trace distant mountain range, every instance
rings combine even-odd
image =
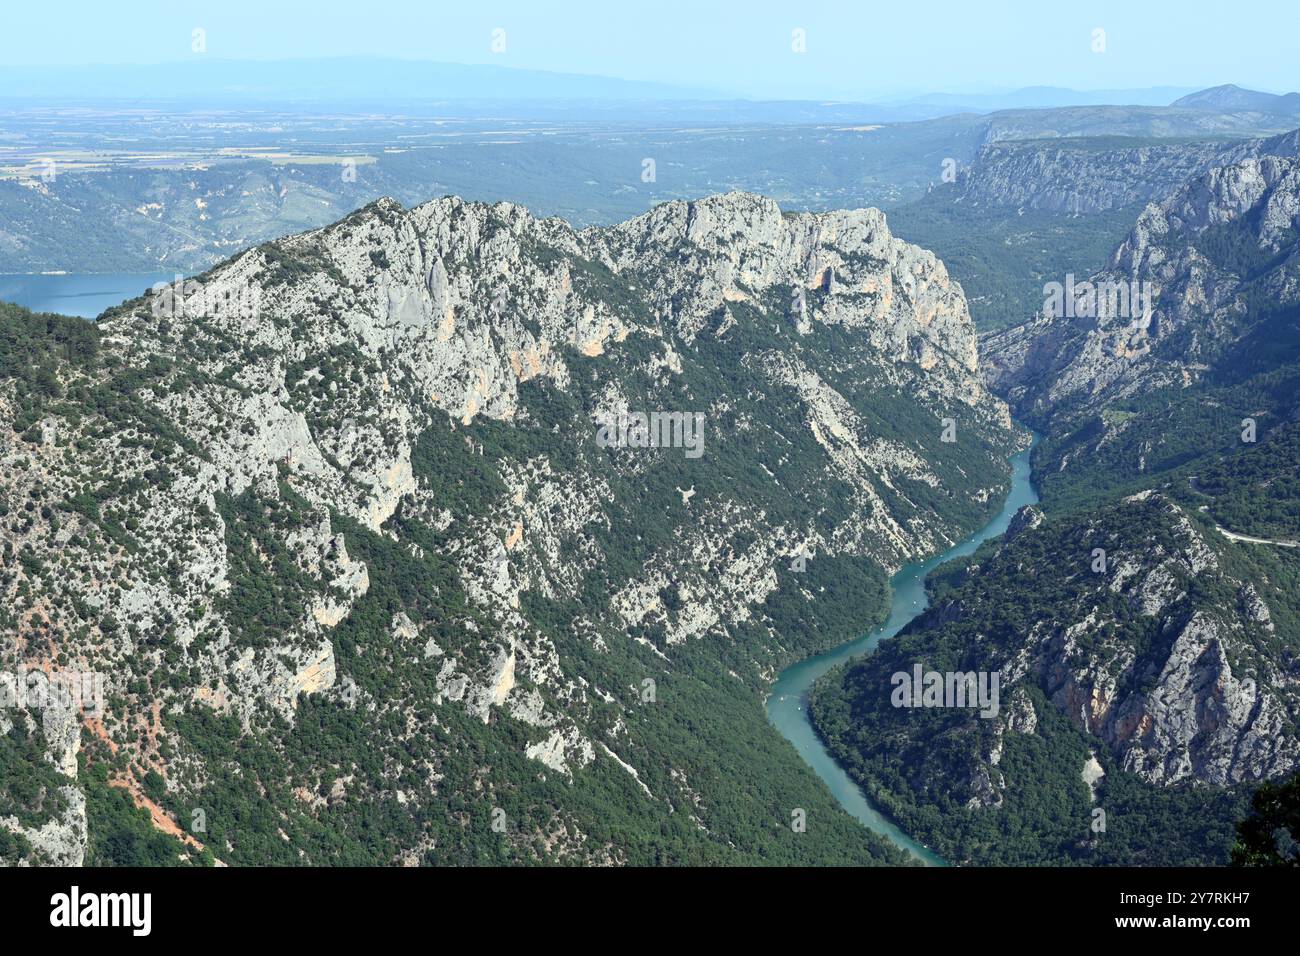
[[[1296,130],[1300,117],[1266,111],[1139,105],[1070,106],[960,113],[916,122],[886,121],[877,111],[946,110],[939,106],[904,107],[838,103],[647,99],[431,100],[384,104],[381,116],[362,115],[355,102],[326,111],[306,102],[278,112],[270,103],[223,108],[220,115],[188,116],[186,105],[159,104],[146,122],[136,112],[84,109],[77,139],[58,99],[7,117],[18,151],[0,150],[0,272],[203,270],[251,244],[326,224],[383,195],[412,206],[448,193],[484,200],[506,199],[583,226],[634,216],[660,201],[737,189],[766,193],[795,209],[898,205],[920,199],[931,186],[963,207],[1035,208],[1054,213],[1090,214],[1161,198],[1186,177],[1217,163],[1242,159],[1250,143]],[[280,64],[265,64],[267,72],[247,77],[249,90],[266,90]],[[427,82],[453,76],[460,67],[404,63],[402,70],[432,66]],[[929,246],[953,253],[947,228],[927,233]],[[578,92],[598,93],[575,77],[546,75]],[[527,71],[481,67],[504,84]],[[359,60],[336,60],[336,78],[356,74]],[[444,122],[457,113],[479,118],[475,127]],[[59,162],[57,177],[44,176],[43,154]],[[973,219],[944,219],[964,236]],[[947,161],[955,167],[953,184],[940,183]],[[658,162],[653,178],[642,178],[646,159]],[[79,153],[101,154],[100,165],[87,164]],[[534,120],[513,124],[506,118],[531,112]],[[229,144],[249,149],[243,157],[223,150]],[[47,139],[56,116],[61,139]],[[399,149],[379,146],[401,136]],[[34,87],[8,84],[19,95]]]
[[[1292,92],[1282,95],[1268,93],[1245,89],[1231,84],[1225,84],[1186,95],[1174,101],[1171,105],[1175,107],[1218,111],[1227,110],[1252,110],[1290,114],[1300,114],[1300,93]]]
[[[374,57],[344,57],[283,60],[233,60],[196,55],[188,60],[142,65],[118,64],[0,68],[0,86],[6,98],[29,99],[58,98],[146,101],[192,99],[235,105],[253,102],[327,101],[334,103],[382,99],[391,102],[418,99],[507,99],[528,100],[561,99],[728,99],[721,91],[598,76],[520,69],[494,65],[445,63]]]
[[[599,104],[620,103],[630,118],[643,119],[648,103],[673,104],[674,109],[662,117],[683,121],[709,121],[725,114],[734,121],[807,122],[857,119],[884,122],[914,121],[967,112],[1095,106],[1166,107],[1212,111],[1257,111],[1300,114],[1300,94],[1277,95],[1226,85],[1198,91],[1191,87],[1082,90],[1036,85],[1011,91],[925,94],[903,98],[770,100],[746,98],[725,90],[603,76],[524,69],[488,64],[463,64],[375,57],[342,57],[281,60],[235,60],[196,55],[189,59],[155,64],[109,64],[0,67],[0,102],[141,103],[185,103],[199,107],[235,108],[255,104],[329,104],[332,109],[382,108],[388,112],[435,108],[444,109],[514,100],[519,110],[534,112],[547,103],[552,108],[602,108]]]
[[[983,112],[1010,109],[1041,109],[1071,106],[1102,105],[1165,106],[1178,98],[1196,94],[1193,87],[1156,87],[1137,89],[1083,90],[1044,86],[1033,86],[1010,91],[961,94],[944,93],[928,94],[900,101],[900,105],[942,106],[953,111],[968,110]]]
[[[1293,114],[1300,112],[1300,93],[1276,94],[1251,90],[1230,84],[1203,89],[1184,87],[1160,87],[1101,90],[1076,90],[1058,87],[1036,86],[1003,92],[963,94],[929,94],[900,101],[896,105],[944,107],[953,111],[969,110],[981,112],[1022,109],[1047,109],[1078,106],[1147,106],[1214,111],[1256,111]]]

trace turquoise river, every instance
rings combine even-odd
[[[828,786],[839,803],[860,822],[929,865],[946,865],[932,850],[910,837],[873,807],[860,788],[830,755],[814,730],[808,716],[807,697],[811,685],[834,666],[873,651],[880,642],[894,636],[925,609],[929,600],[923,585],[928,574],[941,563],[973,553],[981,543],[1004,533],[1017,510],[1039,500],[1030,478],[1030,449],[1012,456],[1012,487],[999,514],[987,525],[946,552],[923,563],[907,565],[891,578],[892,602],[887,620],[879,629],[829,651],[794,664],[781,673],[772,688],[767,703],[768,718]]]

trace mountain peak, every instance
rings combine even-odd
[[[1232,84],[1225,84],[1189,94],[1174,101],[1171,106],[1183,108],[1214,111],[1229,110],[1255,110],[1267,112],[1292,113],[1300,112],[1300,94],[1294,92],[1281,95],[1251,90]]]
[[[1005,482],[1005,456],[1018,441],[1003,404],[982,386],[975,365],[976,339],[963,294],[932,254],[887,236],[873,210],[784,216],[771,198],[732,194],[664,205],[624,224],[585,231],[511,207],[444,198],[411,209],[380,199],[337,225],[249,249],[171,294],[135,300],[96,326],[69,319],[95,336],[97,361],[77,364],[56,335],[46,337],[47,380],[90,398],[75,415],[15,388],[30,407],[0,423],[0,502],[41,501],[51,519],[6,518],[28,560],[0,576],[5,612],[33,632],[64,626],[57,593],[84,619],[59,647],[63,659],[113,680],[93,759],[122,747],[135,766],[202,761],[205,777],[221,770],[199,753],[205,729],[180,722],[161,755],[134,724],[134,714],[226,713],[254,746],[281,749],[298,714],[330,713],[321,740],[361,742],[378,767],[420,761],[407,798],[411,822],[373,852],[387,861],[418,840],[444,854],[463,830],[443,793],[473,792],[485,739],[492,758],[548,776],[574,830],[597,832],[600,812],[566,798],[568,779],[615,780],[605,805],[640,792],[664,819],[684,786],[629,763],[661,748],[660,730],[644,731],[633,667],[690,680],[676,645],[749,649],[734,661],[739,694],[756,701],[764,669],[789,650],[782,620],[847,620],[815,575],[860,567],[878,580],[981,526]],[[76,769],[81,716],[69,708],[50,761]],[[348,800],[388,802],[388,783],[372,794],[359,771]],[[573,859],[603,860],[605,842],[573,838]],[[234,862],[255,861],[259,843],[216,844]],[[85,840],[60,845],[58,860],[84,861]],[[942,438],[945,417],[958,424],[960,447]],[[662,756],[669,766],[690,766],[686,748]],[[689,712],[666,737],[688,741]],[[315,753],[304,753],[298,776],[307,780]]]

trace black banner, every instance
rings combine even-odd
[[[1052,925],[1071,938],[1094,939],[1098,933],[1179,940],[1193,933],[1228,945],[1243,933],[1288,931],[1295,927],[1296,870],[1020,869],[619,870],[453,869],[230,869],[194,870],[0,870],[0,916],[10,932],[114,938],[128,943],[171,942],[248,932],[260,942],[328,943],[408,939],[412,933],[432,932],[450,942],[464,932],[522,931],[532,924],[542,936],[599,928],[612,930],[611,943],[636,926],[653,935],[655,925],[726,927],[728,934],[764,936],[778,920],[799,933],[874,935],[877,930],[968,925],[972,934],[987,933],[993,939]]]

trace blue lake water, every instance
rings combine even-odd
[[[766,704],[769,719],[827,785],[842,807],[867,827],[929,865],[943,866],[945,862],[876,809],[860,788],[827,751],[808,718],[807,694],[813,683],[833,667],[873,651],[882,641],[894,636],[929,605],[924,583],[931,570],[948,560],[973,553],[983,541],[1004,534],[1013,516],[1022,506],[1038,502],[1038,496],[1031,482],[1030,449],[1012,456],[1012,486],[1000,513],[986,526],[945,553],[922,563],[905,566],[891,579],[892,601],[888,618],[881,628],[822,654],[801,661],[784,670],[772,688]]]
[[[0,301],[13,302],[35,311],[52,312],[85,318],[95,318],[107,309],[129,299],[140,295],[157,283],[175,281],[175,273],[154,274],[92,274],[36,275],[0,275]]]

